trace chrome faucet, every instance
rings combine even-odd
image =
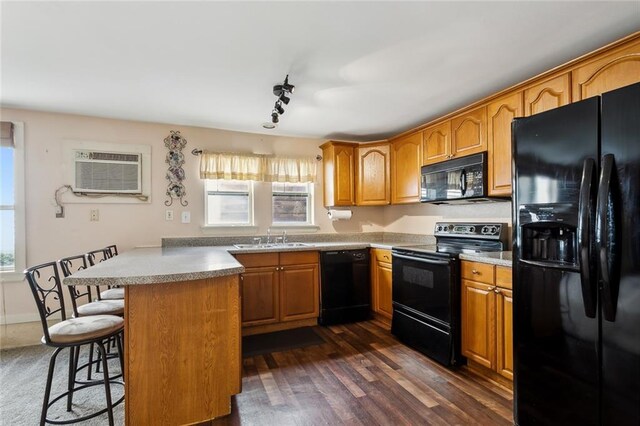
[[[283,230],[282,236],[282,240],[283,244],[286,244],[287,242],[287,235],[286,230]]]
[[[271,244],[271,231],[269,227],[267,230],[267,233],[266,244]]]

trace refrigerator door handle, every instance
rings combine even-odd
[[[590,158],[584,160],[579,202],[578,233],[578,246],[580,261],[580,265],[581,287],[585,313],[588,318],[596,318],[597,298],[597,291],[594,267],[591,246],[592,237],[591,232],[591,223],[593,215],[595,198],[593,195],[595,171],[595,161]]]
[[[599,272],[602,283],[602,303],[603,315],[606,321],[615,322],[617,299],[617,290],[614,286],[615,277],[614,274],[615,251],[616,253],[614,205],[613,198],[611,191],[611,182],[613,177],[614,165],[614,156],[610,154],[602,156],[602,168],[597,197],[596,222],[596,248],[599,266]]]

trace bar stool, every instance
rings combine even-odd
[[[98,263],[102,262],[111,258],[115,255],[117,255],[117,247],[114,245],[108,247],[91,251],[86,254],[90,266],[94,266]],[[108,289],[97,293],[98,300],[111,300],[124,299],[124,289],[114,286],[107,286]],[[115,251],[112,251],[111,247],[113,247]]]
[[[111,396],[111,384],[124,384],[109,377],[105,342],[120,335],[123,331],[124,325],[123,318],[113,315],[98,315],[67,319],[64,300],[58,268],[56,262],[49,262],[26,269],[24,272],[38,309],[43,329],[42,344],[56,348],[50,359],[41,416],[40,425],[47,423],[60,424],[72,424],[93,418],[108,412],[109,425],[114,425],[113,408],[124,400],[124,396],[113,404]],[[71,411],[72,402],[74,393],[83,389],[100,384],[104,384],[106,400],[106,408],[82,417],[69,420],[52,420],[47,418],[48,409],[56,402],[63,398],[67,397],[67,411]],[[102,367],[104,374],[104,380],[90,382],[79,386],[75,386],[76,348],[92,343],[96,345],[101,355]],[[50,400],[51,388],[56,359],[60,352],[65,348],[69,348],[69,374],[67,391]],[[62,321],[50,327],[46,321],[59,312]]]
[[[124,299],[106,300],[101,300],[93,301],[92,297],[91,286],[86,286],[85,291],[81,292],[81,286],[68,286],[70,296],[74,315],[74,318],[84,317],[94,315],[111,315],[124,316]],[[68,277],[74,272],[85,269],[88,267],[85,255],[76,255],[58,260],[64,277]],[[87,367],[87,380],[91,380],[94,350],[94,345],[91,343],[89,351],[89,359],[87,364],[81,366],[79,369],[76,364],[75,369],[77,371]],[[87,298],[87,303],[78,305],[78,301],[86,296]],[[79,356],[79,347],[77,347],[75,355],[76,363]],[[100,360],[98,357],[96,368],[96,372],[99,372]],[[108,346],[108,351],[117,342],[112,342],[113,344]],[[124,373],[124,366],[121,362],[121,368]],[[96,293],[99,293],[99,289],[96,285]],[[122,361],[122,356],[119,360]]]

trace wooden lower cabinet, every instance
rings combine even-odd
[[[393,313],[392,302],[392,274],[391,251],[383,249],[371,249],[371,279],[372,311],[381,319],[386,322],[390,322]]]
[[[287,321],[311,318],[317,318],[319,313],[319,290],[318,263],[314,264],[285,266],[281,267],[280,276],[280,285],[281,291],[280,306],[281,310],[280,315],[280,321]]]
[[[462,331],[462,355],[490,369],[495,368],[495,335],[494,331],[495,301],[495,296],[492,285],[485,284],[466,280],[462,280],[462,309],[461,313]]]
[[[496,361],[496,371],[503,376],[513,380],[513,325],[512,321],[513,315],[513,306],[512,291],[504,289],[498,288],[499,291],[496,298],[496,313],[497,321],[496,325],[497,341],[496,352],[497,356]]]
[[[294,252],[247,254],[236,254],[237,260],[245,266],[245,272],[240,275],[242,308],[242,324],[245,334],[255,334],[311,324],[316,321],[319,313],[319,252],[307,252]]]
[[[473,262],[462,261],[461,273],[462,277],[461,313],[462,333],[462,354],[471,362],[475,363],[508,379],[513,381],[513,337],[512,314],[511,268],[496,266]],[[472,271],[487,270],[490,266],[492,275],[488,278],[485,273],[483,282],[473,280],[477,274],[472,275]]]
[[[256,268],[247,268],[245,272],[240,276],[241,280],[242,310],[242,325],[245,326],[274,323],[279,321],[279,273],[273,265],[272,267]]]

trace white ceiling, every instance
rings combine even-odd
[[[640,2],[177,2],[1,2],[1,101],[3,106],[284,135],[355,140],[376,140],[398,133],[523,80],[640,29]],[[269,120],[275,98],[270,89],[288,74],[296,89],[277,130],[263,130],[261,123]]]

